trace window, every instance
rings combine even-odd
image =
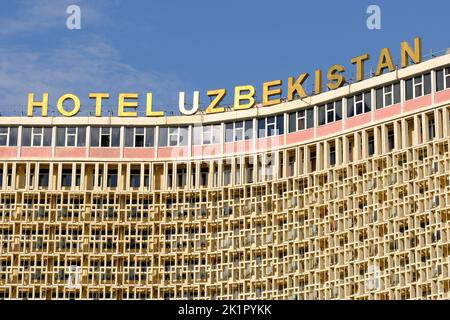
[[[117,169],[109,169],[107,175],[107,187],[112,188],[116,188],[117,186],[117,181],[118,173]]]
[[[221,142],[221,125],[203,125],[205,126],[198,127],[194,127],[193,134],[193,140],[195,145],[201,144],[205,145],[210,144],[216,144]]]
[[[331,146],[330,149],[330,165],[333,166],[336,164],[336,153],[335,146]]]
[[[366,91],[368,92],[361,93],[351,97],[347,98],[347,117],[350,117],[371,111],[371,95],[370,91]]]
[[[131,170],[130,179],[130,186],[134,188],[136,188],[140,187],[140,170]]]
[[[392,104],[396,104],[400,102],[400,83],[396,83],[387,86],[376,89],[376,109],[378,109],[392,105]]]
[[[24,127],[22,133],[22,146],[32,146],[36,147],[47,146],[51,146],[52,142],[52,128],[48,127]]]
[[[341,120],[342,118],[342,102],[343,101],[340,100],[333,102],[318,107],[319,113],[319,125],[322,125]]]
[[[49,183],[49,169],[40,169],[39,172],[39,177],[38,186],[41,187],[48,187]]]
[[[86,143],[86,127],[57,127],[56,144],[58,146],[71,147],[69,146],[76,147],[74,146],[80,147],[84,147]]]
[[[417,76],[413,78],[407,79],[405,82],[405,99],[408,100],[420,97],[421,96],[426,95],[431,93],[431,75],[432,74],[428,73],[426,74]]]
[[[125,130],[125,147],[154,147],[154,127],[126,127]]]
[[[314,111],[313,107],[308,109],[301,110],[289,114],[289,133],[301,130],[312,128],[314,125]]]
[[[284,133],[284,115],[280,115],[276,116],[272,116],[265,118],[258,119],[258,138],[262,138],[275,135],[280,135]]]
[[[249,140],[253,138],[253,120],[246,120],[244,121],[240,121],[231,123],[227,123],[225,126],[225,142],[231,142],[236,141]]]
[[[64,187],[71,187],[72,183],[72,170],[70,169],[64,169],[62,170],[61,185]]]
[[[389,130],[388,135],[388,145],[389,151],[393,150],[395,146],[395,142],[394,138],[395,138],[394,134],[394,130]]]
[[[450,67],[447,67],[447,68],[439,70],[436,71],[436,91],[440,91],[445,89],[449,89],[450,87]]]
[[[0,127],[0,146],[17,146],[17,140],[18,128],[16,127]]]
[[[186,146],[188,142],[188,127],[159,127],[159,147],[168,146]]]
[[[435,120],[433,119],[429,119],[428,123],[429,135],[429,139],[432,140],[435,138]]]
[[[120,127],[91,127],[91,147],[120,147]]]
[[[368,139],[368,155],[370,156],[374,154],[374,136],[369,136]]]

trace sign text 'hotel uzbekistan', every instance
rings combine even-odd
[[[249,109],[255,106],[255,87],[251,85],[244,85],[234,87],[234,110],[242,110]],[[281,103],[281,98],[283,94],[283,80],[274,80],[262,83],[262,106],[270,106]],[[117,113],[119,117],[137,117],[139,93],[120,93],[118,96]],[[401,68],[407,67],[410,60],[416,64],[422,62],[422,39],[416,36],[413,47],[406,41],[401,42]],[[80,99],[74,94],[68,93],[59,97],[57,101],[57,109],[62,116],[69,117],[77,115],[81,107]],[[302,98],[309,97],[303,85],[311,74],[303,73],[296,77],[289,77],[287,83],[287,101],[292,101],[298,97]],[[340,88],[346,83],[344,66],[336,64],[328,69],[326,76],[327,81],[326,85],[329,90],[334,90]],[[220,105],[227,94],[227,89],[214,89],[206,92],[211,101],[205,110],[206,114],[220,113],[225,111],[225,107]],[[38,101],[33,93],[29,93],[27,115],[32,117],[36,108],[41,110],[40,116],[47,117],[49,94],[44,92]],[[375,76],[381,75],[386,69],[390,72],[396,69],[389,48],[383,48],[380,52],[376,69]],[[193,107],[187,110],[184,103],[185,95],[183,91],[179,93],[179,105],[180,113],[184,115],[193,115],[199,111],[199,92],[195,90],[193,100]],[[356,66],[356,81],[364,80],[364,70],[365,62],[370,59],[369,54],[363,54],[352,59],[350,63]],[[89,93],[89,98],[95,102],[95,116],[102,117],[102,102],[110,98],[110,93]],[[150,117],[157,117],[164,116],[164,111],[153,110],[153,99],[152,92],[147,92],[146,97],[145,116]],[[314,71],[314,94],[322,93],[323,81],[323,71],[319,69]]]

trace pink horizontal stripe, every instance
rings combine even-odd
[[[89,149],[89,157],[96,158],[120,158],[120,148],[114,147],[116,148],[110,148],[94,147]]]
[[[159,148],[158,149],[158,157],[165,158],[172,158],[187,157],[188,155],[188,148],[186,147],[161,147]]]
[[[192,148],[192,155],[196,157],[206,156],[210,156],[219,155],[221,152],[221,144],[214,144],[214,145],[194,146]]]
[[[86,157],[86,154],[87,148],[83,147],[56,147],[55,152],[55,158],[82,158]]]
[[[441,91],[436,93],[435,96],[435,102],[438,103],[445,102],[449,100],[450,100],[450,89],[446,89],[448,90]]]
[[[395,105],[388,106],[381,109],[379,109],[375,110],[374,115],[374,119],[377,120],[386,118],[399,114],[401,111],[401,105],[399,104],[393,104]]]
[[[351,117],[346,119],[346,128],[350,128],[359,126],[367,123],[370,122],[371,118],[371,113],[369,112],[362,114]]]
[[[52,147],[22,147],[21,150],[21,157],[25,157],[42,158],[51,158],[52,156]]]
[[[283,135],[278,135],[280,136],[276,136],[258,139],[256,143],[256,149],[259,150],[275,149],[284,145],[283,140]]]
[[[334,133],[338,133],[336,132],[342,131],[342,122],[341,120],[335,122],[317,127],[316,132],[317,136],[325,136]]]
[[[311,139],[314,137],[314,130],[313,128],[309,128],[311,129],[303,130],[287,134],[286,142],[287,144],[291,144]]]
[[[404,111],[410,111],[427,106],[431,105],[431,95],[425,95],[427,96],[419,97],[419,98],[407,101],[404,104]]]
[[[124,148],[124,158],[154,158],[155,154],[155,149],[153,148]]]
[[[252,151],[252,140],[244,140],[242,141],[225,143],[224,148],[224,153],[226,154],[230,154],[248,152]]]
[[[17,147],[0,147],[0,158],[16,158],[17,156]]]

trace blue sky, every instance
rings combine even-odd
[[[341,1],[323,0],[310,1],[280,0],[276,1],[200,0],[180,1],[108,0],[23,0],[11,1],[1,0],[0,18],[0,112],[23,109],[26,104],[28,91],[39,95],[46,90],[50,93],[50,104],[54,105],[59,95],[69,92],[79,95],[85,108],[91,108],[92,104],[87,98],[88,92],[110,92],[112,97],[108,104],[115,106],[117,92],[139,92],[143,98],[146,91],[154,92],[154,103],[161,110],[177,110],[178,91],[186,91],[190,100],[193,89],[201,92],[201,102],[205,104],[209,101],[205,94],[208,89],[227,88],[229,92],[226,102],[232,102],[232,91],[235,85],[253,84],[260,93],[262,82],[275,79],[286,81],[288,77],[320,68],[325,71],[336,62],[347,67],[347,76],[355,71],[349,62],[351,58],[366,52],[372,55],[366,70],[375,65],[381,48],[389,46],[396,61],[400,59],[400,42],[405,39],[411,43],[415,36],[422,36],[424,53],[450,48],[448,17],[450,6],[449,0],[410,1],[352,0]],[[75,3],[81,7],[81,30],[67,30],[66,25],[66,7]],[[381,6],[381,30],[369,30],[366,26],[367,8],[371,3]]]

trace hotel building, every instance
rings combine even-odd
[[[310,97],[272,106],[217,114],[152,118],[88,117],[0,117],[0,298],[11,299],[450,299],[450,153],[450,53],[427,61]]]

